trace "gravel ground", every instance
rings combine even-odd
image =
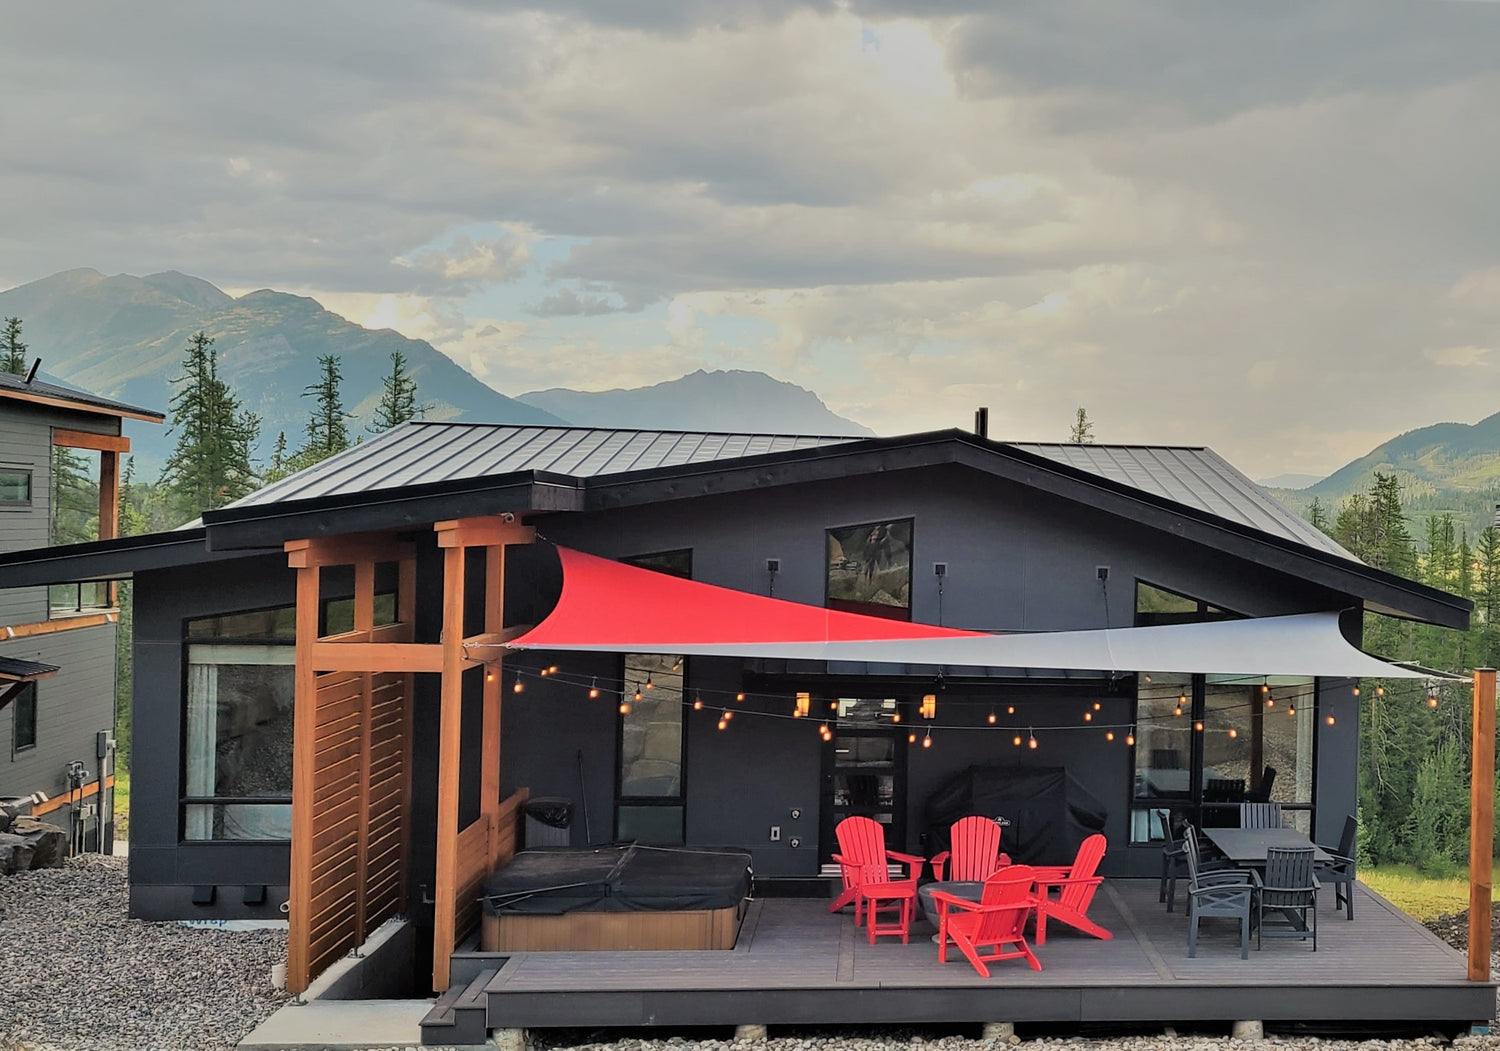
[[[229,1048],[288,999],[269,985],[269,966],[286,958],[285,931],[234,932],[190,929],[175,923],[150,923],[127,919],[125,859],[91,855],[69,861],[65,869],[36,871],[0,878],[0,1033],[0,1051],[140,1051],[144,1049],[207,1051]]]

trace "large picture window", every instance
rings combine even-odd
[[[624,656],[625,703],[620,720],[619,786],[616,821],[618,838],[660,843],[680,843],[683,838],[683,691],[686,665],[681,657],[633,654]]]
[[[292,777],[294,668],[294,615],[285,608],[204,618],[189,623],[185,704],[183,834],[186,840],[254,840],[290,838]]]
[[[911,560],[913,519],[893,520],[828,529],[826,534],[827,564],[826,595],[829,608],[901,620],[911,620]]]

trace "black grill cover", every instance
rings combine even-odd
[[[930,854],[950,847],[950,825],[965,816],[980,815],[999,820],[1003,827],[1002,848],[1016,864],[1065,865],[1072,862],[1083,839],[1104,830],[1107,808],[1062,767],[1024,767],[974,764],[936,789],[927,801],[924,814]]]

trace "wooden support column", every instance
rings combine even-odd
[[[296,636],[294,666],[294,699],[293,793],[289,896],[288,990],[295,994],[303,992],[310,982],[311,914],[316,721],[316,668],[312,662],[312,648],[317,639],[319,604],[319,569],[316,565],[296,569]]]
[[[118,453],[112,450],[105,450],[100,452],[100,472],[98,494],[98,536],[99,540],[114,539],[118,534],[119,508],[119,488]]]
[[[491,836],[487,848],[489,866],[495,866],[499,846],[495,838],[497,817],[500,805],[502,663],[499,650],[479,654],[487,658],[483,695],[481,779],[482,812],[490,827]],[[503,596],[506,546],[498,544],[486,547],[485,605],[484,630],[486,634],[502,633],[503,629]]]
[[[455,546],[445,548],[442,631],[442,665],[440,694],[435,893],[434,949],[432,989],[445,992],[449,985],[450,955],[456,943],[457,869],[462,707],[462,673],[465,665],[463,646],[463,619],[465,600],[465,547]]]
[[[360,741],[357,816],[355,904],[355,921],[356,941],[362,942],[367,932],[368,904],[368,869],[371,813],[371,779],[373,673],[366,669],[361,676],[359,715],[360,719]],[[375,563],[367,559],[355,564],[353,611],[353,631],[370,633],[374,628]]]
[[[1496,673],[1494,669],[1482,668],[1474,671],[1471,782],[1471,825],[1468,978],[1473,981],[1489,981],[1491,970],[1491,926],[1494,796],[1495,792],[1494,765],[1496,711]]]

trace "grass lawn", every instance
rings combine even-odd
[[[129,806],[130,798],[130,775],[128,769],[121,768],[116,771],[113,792],[115,829],[114,834],[117,839],[128,839]]]
[[[1359,869],[1358,879],[1410,915],[1424,922],[1434,920],[1442,913],[1454,915],[1467,909],[1469,889],[1466,875],[1451,877],[1434,877],[1420,873],[1414,866],[1393,865],[1377,867],[1367,866]]]

